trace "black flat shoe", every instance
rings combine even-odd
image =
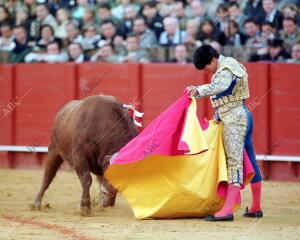
[[[248,206],[247,208],[246,206],[245,213],[243,215],[244,217],[253,218],[262,218],[263,216],[263,212],[261,211],[249,212]]]
[[[233,214],[231,214],[226,216],[220,217],[215,217],[214,215],[210,215],[205,218],[206,221],[233,221],[234,219]]]

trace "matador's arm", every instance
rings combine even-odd
[[[197,87],[197,92],[199,93],[195,96],[198,98],[202,97],[215,95],[220,93],[228,89],[232,81],[233,77],[233,75],[229,70],[225,69],[221,71],[213,78],[211,83],[209,84],[202,85]]]

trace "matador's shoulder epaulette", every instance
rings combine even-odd
[[[225,69],[227,69],[231,72],[236,76],[239,78],[241,78],[247,76],[247,73],[245,67],[233,58],[229,57],[225,57],[219,67],[217,71],[221,71]]]

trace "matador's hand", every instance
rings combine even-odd
[[[198,94],[197,88],[194,86],[191,86],[187,87],[188,92],[190,97],[196,97]]]

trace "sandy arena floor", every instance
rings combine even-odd
[[[123,198],[119,196],[115,207],[104,210],[97,206],[98,186],[94,178],[91,193],[94,205],[92,217],[81,217],[79,213],[79,202],[81,194],[81,186],[74,172],[59,171],[57,176],[45,196],[42,211],[30,211],[28,205],[32,202],[39,187],[42,176],[42,170],[8,170],[0,169],[0,240],[34,240],[39,239],[53,240],[68,239],[82,240],[103,239],[107,240],[126,239],[232,239],[261,239],[265,240],[280,239],[300,239],[300,183],[265,182],[263,196],[263,205],[265,218],[255,220],[242,218],[242,209],[235,214],[235,221],[228,223],[209,223],[201,219],[161,220],[136,220],[133,215],[131,209]],[[243,210],[250,202],[250,188],[243,193]],[[49,203],[49,208],[44,206]]]

